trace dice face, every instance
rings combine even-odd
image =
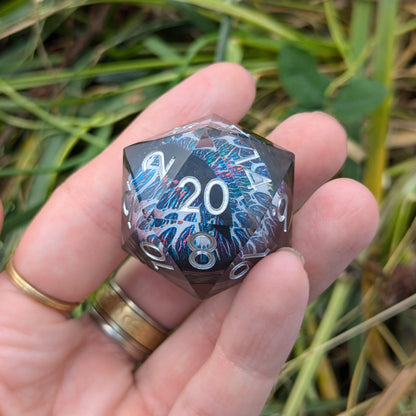
[[[165,133],[160,138],[131,145],[124,149],[124,159],[122,215],[122,245],[125,250],[194,296],[204,299],[222,291],[240,282],[260,259],[279,248],[290,244],[294,163],[294,154],[274,146],[268,141],[217,116],[211,116]]]

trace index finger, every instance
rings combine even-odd
[[[122,163],[122,151],[123,147],[211,113],[218,113],[236,123],[251,106],[255,94],[254,81],[247,71],[236,65],[223,63],[209,66],[183,82],[156,101],[131,124],[112,145],[86,166],[77,172],[55,191],[48,202],[27,229],[15,253],[14,264],[19,273],[39,290],[53,297],[70,302],[82,301],[100,285],[117,267],[126,255],[121,249],[120,234],[120,218]]]

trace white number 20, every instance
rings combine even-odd
[[[213,215],[219,215],[224,212],[228,205],[229,199],[229,193],[228,188],[226,184],[223,180],[218,178],[214,178],[209,181],[206,186],[204,192],[204,202],[205,206],[209,212]],[[190,206],[197,198],[200,194],[202,189],[200,182],[196,177],[191,176],[187,176],[182,178],[177,187],[183,187],[190,182],[194,187],[194,191],[184,202],[179,211],[195,212],[199,212],[199,208]],[[217,185],[220,187],[222,192],[222,200],[220,206],[217,208],[213,207],[211,203],[211,194],[212,188]]]

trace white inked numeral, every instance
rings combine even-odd
[[[256,189],[261,186],[271,183],[272,181],[271,179],[261,175],[257,173],[253,170],[249,169],[243,167],[248,179],[250,183],[249,189]],[[253,154],[240,159],[234,162],[238,165],[242,164],[249,161],[254,160],[260,157],[256,149],[246,149],[251,150]]]
[[[235,280],[239,279],[245,275],[250,269],[250,268],[246,260],[252,258],[262,258],[268,255],[271,249],[267,248],[265,252],[261,253],[243,254],[242,258],[244,261],[234,266],[230,272],[229,277],[231,280]]]
[[[242,262],[233,267],[234,268],[230,271],[229,278],[229,279],[234,280],[240,279],[242,277],[251,269],[247,263],[248,262]]]
[[[179,211],[195,212],[198,213],[200,208],[196,207],[191,207],[190,205],[196,200],[199,195],[201,191],[201,185],[198,179],[192,176],[188,176],[183,178],[182,178],[180,182],[178,183],[178,187],[183,187],[187,184],[190,183],[194,186],[194,190],[192,194],[184,201],[182,206],[179,209]]]
[[[205,206],[209,212],[213,215],[219,215],[224,212],[228,205],[229,199],[229,193],[228,188],[225,182],[219,178],[215,178],[210,180],[207,184],[204,193],[204,202]],[[222,191],[222,202],[218,208],[214,208],[211,204],[210,198],[212,189],[215,185],[219,186]]]
[[[174,270],[174,267],[171,266],[165,263],[166,259],[166,258],[163,252],[154,244],[144,241],[140,243],[140,247],[145,254],[150,258],[153,266],[156,270],[159,270],[159,268],[169,269],[170,270]]]
[[[206,186],[204,192],[204,203],[207,211],[213,215],[219,215],[225,211],[228,205],[229,201],[229,193],[228,188],[226,184],[223,180],[218,178],[214,178],[209,181]],[[194,212],[196,213],[200,212],[198,207],[192,207],[191,204],[197,199],[200,194],[202,189],[200,181],[196,177],[190,176],[186,176],[178,183],[178,187],[183,187],[189,183],[193,185],[194,189],[192,193],[183,203],[179,210],[180,211]],[[212,188],[216,185],[220,187],[222,192],[222,200],[220,206],[217,208],[213,207],[211,203],[211,196]]]
[[[260,157],[256,149],[247,149],[245,150],[250,150],[254,153],[252,155],[245,157],[241,159],[235,161],[236,164],[239,165],[252,160],[256,159]]]
[[[126,182],[126,186],[127,190],[124,192],[123,203],[123,212],[125,216],[128,216],[129,214],[129,210],[126,204],[126,193],[127,195],[131,193],[132,189],[130,182],[130,180],[127,180]]]
[[[167,165],[165,165],[164,153],[161,151],[155,151],[148,154],[143,160],[141,166],[143,171],[154,168],[154,164],[157,160],[157,172],[161,181],[165,176],[172,166],[175,160],[174,157],[170,159]]]
[[[288,203],[289,201],[288,196],[286,193],[282,193],[284,194],[279,195],[276,203],[272,210],[272,215],[277,217],[278,221],[282,223],[283,223],[284,228],[284,232],[287,232],[288,228],[287,229],[288,217]]]
[[[132,228],[131,219],[132,214],[131,213],[128,207],[126,201],[126,197],[127,199],[128,195],[131,195],[132,189],[132,188],[129,178],[126,182],[126,186],[127,190],[124,193],[123,198],[123,202],[122,207],[123,213],[127,218],[128,216],[127,225],[130,230]]]
[[[271,179],[261,175],[253,171],[246,169],[245,168],[245,172],[249,180],[250,184],[249,188],[254,189],[256,189],[261,186],[271,183],[272,181]]]
[[[213,251],[216,249],[217,245],[216,241],[214,237],[204,232],[197,232],[189,237],[187,244],[191,250],[188,260],[192,267],[201,270],[207,270],[211,268],[215,265],[216,260]],[[196,245],[195,242],[198,238],[199,241],[199,245],[204,246],[203,248]]]

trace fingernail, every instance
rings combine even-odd
[[[302,254],[293,248],[291,247],[283,247],[279,249],[278,252],[283,251],[289,252],[293,254],[298,257],[302,264],[305,265],[305,260]]]

